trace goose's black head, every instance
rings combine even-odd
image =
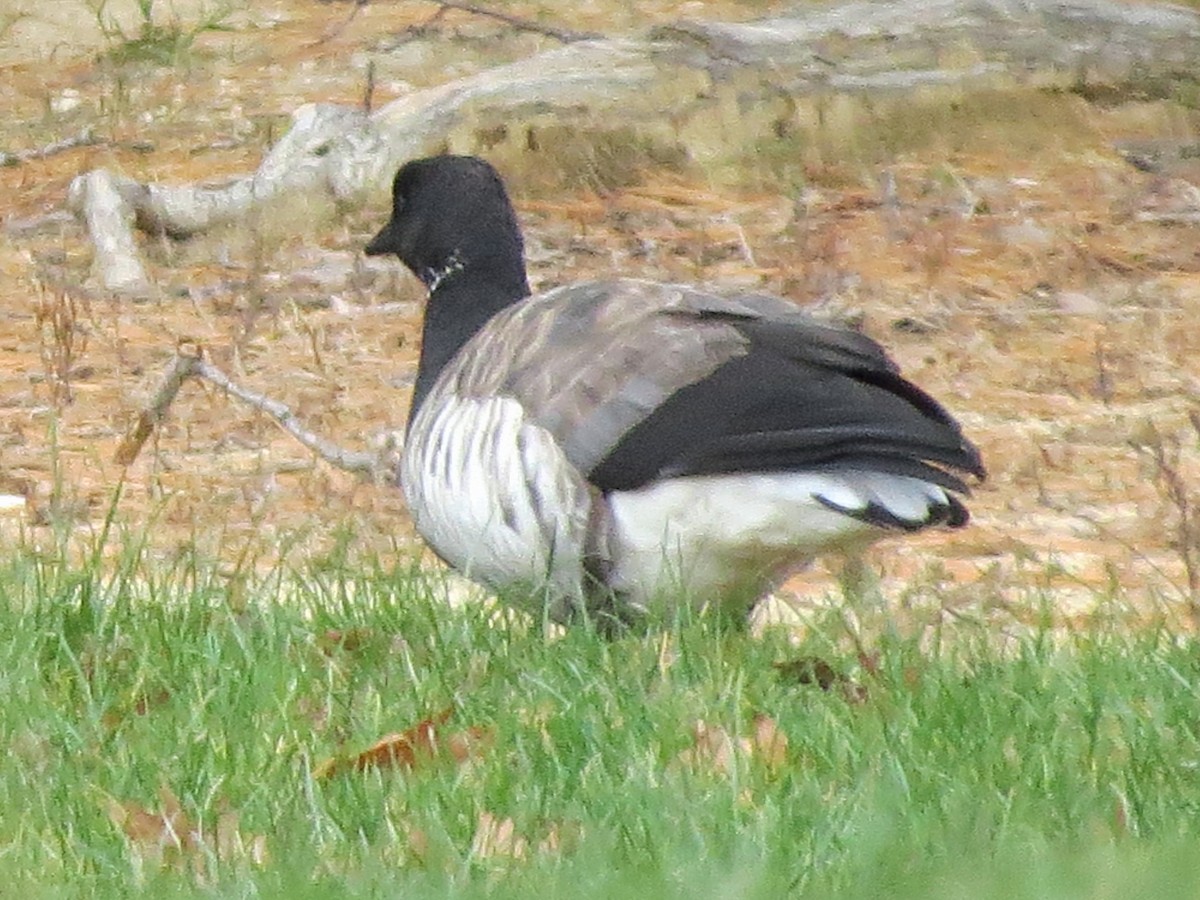
[[[516,216],[500,176],[490,164],[476,157],[444,155],[410,161],[400,168],[393,182],[393,207],[391,219],[364,249],[368,255],[395,254],[433,293],[455,282],[485,281],[492,291],[512,295],[505,298],[510,303],[529,294],[524,267],[523,242]]]
[[[468,340],[481,330],[496,313],[530,295],[525,270],[522,237],[513,207],[498,173],[488,163],[473,157],[444,155],[411,161],[401,167],[394,179],[392,218],[364,249],[369,256],[393,253],[430,289],[422,331],[422,343],[409,424],[444,369]]]

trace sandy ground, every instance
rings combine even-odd
[[[173,66],[118,65],[88,3],[9,3],[0,44],[1,148],[17,151],[93,128],[105,142],[0,170],[8,235],[0,247],[0,494],[14,498],[0,514],[4,540],[48,544],[64,533],[85,546],[112,510],[117,526],[113,548],[139,535],[165,561],[195,549],[228,565],[300,563],[341,551],[401,556],[415,552],[401,496],[318,463],[267,419],[200,385],[185,386],[168,422],[128,471],[113,462],[114,450],[180,339],[196,340],[236,378],[287,403],[323,434],[358,449],[379,443],[403,423],[417,346],[420,291],[397,267],[361,268],[357,252],[386,216],[386,196],[361,211],[277,210],[253,229],[230,229],[183,244],[145,240],[161,296],[141,304],[104,297],[89,284],[90,248],[77,224],[43,219],[61,208],[71,177],[101,165],[149,180],[202,181],[251,170],[299,102],[358,102],[368,61],[378,64],[380,99],[550,43],[466,17],[446,17],[427,40],[396,43],[405,28],[430,20],[430,4],[372,3],[351,19],[349,5],[287,0],[245,4],[187,42]],[[1160,102],[1132,102],[1101,108],[1069,96],[1054,101],[1062,117],[1035,133],[1019,117],[956,140],[934,139],[889,161],[897,204],[884,203],[884,169],[822,160],[806,163],[807,189],[720,187],[698,172],[647,171],[632,187],[602,193],[573,186],[524,192],[522,171],[510,171],[529,238],[532,280],[543,286],[585,276],[620,274],[705,281],[773,291],[855,318],[899,358],[909,375],[949,405],[983,449],[992,477],[976,491],[972,528],[883,544],[875,554],[888,593],[900,603],[932,597],[953,610],[1026,616],[1042,595],[1066,618],[1092,614],[1115,594],[1139,615],[1177,609],[1186,578],[1175,543],[1177,510],[1156,486],[1155,465],[1134,446],[1160,436],[1183,447],[1179,465],[1186,485],[1200,484],[1200,437],[1191,419],[1200,407],[1200,249],[1197,225],[1166,223],[1160,213],[1200,207],[1200,173],[1179,150],[1200,142],[1197,114]],[[1133,167],[1116,148],[1133,140],[1177,160],[1149,173]],[[614,31],[632,23],[584,4],[572,26]],[[173,18],[185,34],[218,4],[175,0]],[[663,4],[641,11],[668,20],[687,6],[730,17],[736,4]],[[818,570],[789,586],[800,592],[824,592],[829,576]],[[134,34],[133,2],[107,7]],[[536,7],[510,4],[506,10],[536,16]]]

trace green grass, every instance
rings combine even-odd
[[[10,896],[819,897],[1192,897],[1200,875],[1200,706],[1197,644],[1159,632],[1034,635],[1002,645],[991,634],[958,634],[923,651],[904,639],[881,639],[878,673],[870,674],[818,636],[797,649],[772,632],[760,640],[719,633],[702,621],[608,643],[583,630],[549,641],[536,626],[496,623],[478,609],[449,610],[437,598],[437,584],[410,572],[352,571],[339,565],[254,580],[244,595],[198,566],[131,561],[108,577],[26,553],[11,553],[0,574],[0,732],[7,758],[0,768],[0,882]],[[332,755],[360,749],[453,704],[451,731],[477,725],[494,731],[494,743],[469,765],[428,764],[411,773],[373,770],[313,780],[313,766]],[[236,811],[245,841],[261,834],[270,857],[261,866],[239,852],[191,851],[177,864],[154,865],[145,844],[127,840],[109,817],[114,802],[157,810],[160,785],[171,787],[189,820],[209,829],[225,810]],[[743,757],[727,773],[679,764],[698,719],[744,734],[755,713],[771,716],[790,740],[783,766]],[[480,812],[511,819],[532,847],[550,831],[562,835],[560,846],[512,858],[471,852]],[[789,681],[771,664],[816,653],[862,685],[865,700]],[[328,643],[333,628],[347,637],[345,647]],[[416,829],[426,837],[420,853],[409,836]]]
[[[104,57],[118,65],[145,65],[161,67],[175,67],[189,61],[194,52],[197,39],[205,33],[227,29],[226,20],[233,11],[233,6],[228,0],[224,0],[210,8],[201,10],[200,21],[187,26],[179,20],[170,4],[154,0],[136,0],[138,26],[136,31],[126,32],[111,14],[108,0],[90,0],[91,9],[107,45]]]

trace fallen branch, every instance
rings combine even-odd
[[[328,42],[338,37],[354,20],[362,8],[366,6],[369,0],[353,0],[351,12],[345,20],[329,29],[313,43],[314,47]]]
[[[383,473],[384,481],[395,477],[383,472],[384,466],[375,454],[342,448],[308,430],[285,404],[237,384],[221,371],[200,357],[194,364],[192,374],[218,386],[230,394],[271,417],[289,434],[328,463],[342,470],[375,477]]]
[[[337,468],[391,484],[397,483],[394,468],[389,464],[385,454],[349,450],[338,446],[307,429],[289,407],[278,401],[236,383],[223,372],[204,359],[202,347],[191,342],[182,342],[165,372],[147,407],[139,415],[132,430],[121,443],[113,457],[118,464],[128,466],[135,460],[145,442],[165,416],[170,405],[187,378],[198,378],[207,381],[272,418],[290,435],[325,461]]]
[[[37,159],[43,159],[56,154],[80,147],[100,144],[104,141],[96,136],[89,127],[77,135],[56,141],[39,148],[9,152],[0,150],[0,166],[10,166]]]
[[[439,7],[468,13],[477,16],[491,18],[502,22],[520,31],[526,31],[550,37],[564,43],[598,39],[603,36],[594,32],[583,32],[543,25],[509,14],[481,7],[470,3],[452,2],[437,0]]]
[[[194,373],[195,366],[202,356],[199,345],[189,342],[181,342],[148,405],[140,412],[132,430],[119,445],[113,457],[119,465],[128,466],[136,459],[144,444],[156,427],[165,417],[166,412],[185,380]]]
[[[630,106],[643,96],[658,72],[640,44],[620,42],[581,42],[528,59],[406,95],[369,114],[360,108],[326,104],[306,104],[295,111],[291,128],[267,153],[256,172],[216,184],[175,185],[143,183],[121,174],[100,169],[75,178],[68,195],[68,206],[84,222],[96,248],[92,271],[104,290],[135,295],[145,293],[147,281],[132,229],[181,238],[239,219],[276,197],[320,193],[340,205],[354,205],[369,191],[383,191],[400,163],[429,150],[465,122],[481,125],[510,120],[514,109],[569,110]],[[680,92],[690,84],[681,79]]]
[[[340,206],[356,206],[368,192],[382,194],[400,163],[446,146],[471,149],[495,129],[548,119],[568,128],[645,128],[658,140],[678,143],[702,161],[737,157],[756,147],[769,117],[781,99],[792,117],[808,115],[790,99],[838,94],[899,96],[935,85],[994,88],[1015,83],[1068,88],[1078,83],[1124,84],[1152,78],[1193,78],[1200,67],[1195,49],[1200,33],[1200,15],[1187,8],[1153,3],[1133,5],[1115,0],[1032,0],[1016,5],[999,0],[897,0],[863,16],[861,0],[841,0],[830,5],[802,5],[790,14],[744,23],[682,21],[628,39],[582,40],[590,35],[539,24],[467,2],[429,0],[437,4],[434,19],[451,9],[489,17],[568,42],[547,52],[403,95],[379,109],[309,104],[296,110],[291,127],[266,155],[257,171],[218,185],[149,185],[112,173],[81,175],[71,187],[70,206],[85,224],[97,249],[94,268],[97,281],[110,292],[139,293],[143,288],[133,228],[179,238],[245,219],[248,212],[280,196],[324,195]],[[822,48],[832,39],[840,48],[837,64],[822,61]],[[134,216],[112,215],[114,192]],[[727,107],[748,112],[745,122],[726,121]],[[943,45],[966,48],[950,60],[936,50]],[[95,177],[90,190],[80,184]]]
[[[69,188],[68,203],[82,218],[93,241],[94,253],[92,267],[104,289],[131,296],[147,295],[150,289],[150,281],[140,258],[132,229],[139,217],[137,207],[122,190],[121,176],[115,176],[104,169],[97,169],[77,177]]]

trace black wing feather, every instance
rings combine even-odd
[[[680,389],[624,435],[618,444],[589,472],[589,480],[603,491],[631,490],[663,477],[798,469],[859,468],[920,478],[959,492],[967,492],[966,483],[946,469],[984,476],[979,454],[944,408],[918,387],[904,379],[879,345],[862,335],[813,324],[810,319],[784,320],[705,312],[703,318],[724,318],[749,341],[746,352],[727,361],[706,377]]]

